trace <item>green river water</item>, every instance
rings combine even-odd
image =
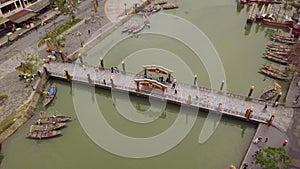
[[[187,136],[178,144],[166,152],[147,158],[129,158],[116,155],[98,146],[97,142],[89,137],[91,133],[85,132],[88,127],[92,128],[92,133],[100,139],[106,137],[107,133],[97,126],[97,114],[91,107],[95,106],[113,129],[129,137],[141,138],[152,137],[164,132],[175,122],[179,115],[180,106],[167,104],[161,109],[154,107],[162,107],[157,101],[137,97],[119,93],[112,93],[108,90],[96,89],[81,85],[70,84],[66,82],[56,81],[58,88],[58,92],[55,99],[47,109],[41,107],[37,110],[44,110],[51,113],[59,112],[59,113],[72,116],[74,120],[68,123],[67,127],[63,129],[63,136],[46,140],[33,140],[25,138],[30,126],[39,115],[37,114],[2,145],[2,153],[3,157],[0,168],[7,169],[16,169],[23,168],[30,169],[45,168],[73,169],[92,168],[108,168],[112,169],[123,168],[137,169],[142,168],[169,168],[175,169],[190,168],[221,169],[230,164],[239,165],[251,141],[256,129],[256,125],[233,119],[223,117],[216,129],[206,142],[200,143],[198,139],[207,116],[207,112],[199,112],[195,122]],[[198,85],[210,87],[209,77],[213,76],[213,72],[208,72],[205,67],[213,67],[216,65],[204,65],[199,58],[210,57],[204,48],[201,53],[196,54],[189,45],[185,44],[180,40],[159,32],[164,29],[190,38],[194,36],[193,32],[188,32],[182,24],[186,20],[192,23],[206,35],[218,53],[224,69],[228,91],[243,95],[247,95],[250,85],[255,85],[254,97],[258,97],[262,91],[275,81],[258,73],[259,67],[267,61],[261,57],[268,40],[268,36],[272,29],[253,24],[251,28],[244,29],[247,15],[246,7],[239,12],[235,1],[229,0],[220,1],[214,0],[206,1],[187,0],[178,2],[179,9],[151,16],[151,29],[145,29],[141,35],[133,37],[120,33],[124,26],[122,26],[110,36],[86,53],[85,63],[99,65],[99,56],[104,56],[105,66],[120,66],[122,60],[126,61],[126,71],[139,72],[143,64],[158,64],[174,70],[176,79],[183,82],[192,83],[194,74],[198,75]],[[195,110],[183,109],[183,116],[187,119],[180,125],[187,127],[192,115]],[[166,28],[159,26],[168,21],[163,16],[169,17],[174,20],[180,23]],[[129,146],[120,140],[111,139],[111,143],[122,149]],[[127,119],[131,116],[138,117],[149,122],[145,123],[134,122]],[[154,142],[147,145],[149,150],[160,143]],[[130,22],[140,21],[141,17],[135,16]],[[281,83],[283,89],[287,89],[287,84]],[[170,135],[169,140],[175,140],[175,136]],[[83,120],[90,121],[90,124],[83,124]],[[129,151],[137,151],[133,145]],[[131,114],[125,111],[131,111],[136,110]]]

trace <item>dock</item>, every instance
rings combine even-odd
[[[245,96],[239,95],[218,90],[214,90],[192,84],[188,84],[179,82],[176,82],[176,87],[177,93],[175,93],[175,89],[172,89],[172,83],[167,83],[163,92],[161,89],[147,87],[143,86],[137,89],[137,80],[144,80],[152,81],[148,79],[145,79],[143,75],[127,72],[125,72],[125,65],[123,71],[112,73],[111,69],[105,68],[103,66],[94,66],[77,64],[77,63],[51,62],[43,66],[43,71],[50,77],[62,80],[72,81],[95,86],[101,88],[117,90],[140,96],[150,97],[164,100],[168,102],[182,105],[186,105],[198,109],[222,113],[224,115],[233,117],[257,123],[267,123],[271,116],[276,112],[272,125],[281,130],[282,131],[287,131],[294,111],[293,108],[287,108],[282,105],[273,108],[270,104],[265,112],[264,110],[265,103],[254,98],[249,99]],[[253,107],[252,117],[248,119],[245,116],[246,110],[251,108]]]

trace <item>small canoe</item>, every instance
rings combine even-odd
[[[53,130],[51,131],[37,131],[29,132],[27,135],[28,138],[39,139],[51,138],[56,136],[61,135],[62,132],[57,130]]]
[[[155,2],[154,0],[154,5],[162,5],[167,3],[167,1],[165,0],[156,0]]]
[[[174,4],[170,3],[168,3],[163,5],[162,4],[162,8],[165,10],[174,9],[178,8],[178,6]]]
[[[67,116],[56,116],[54,117],[53,116],[49,117],[40,118],[37,120],[37,124],[47,124],[51,123],[52,125],[54,122],[57,123],[66,122],[71,121],[71,117]]]
[[[266,75],[271,77],[274,78],[281,80],[288,80],[288,76],[285,74],[281,72],[276,72],[272,70],[264,68],[261,68],[261,72]]]
[[[277,62],[283,64],[288,64],[288,58],[280,55],[275,54],[271,52],[268,52],[264,54],[267,59]]]
[[[135,34],[141,31],[145,28],[145,24],[141,25],[138,26],[140,27],[137,27],[134,31],[133,29],[132,33]]]
[[[65,124],[67,123],[52,123],[54,124],[49,123],[49,124],[33,125],[31,125],[30,130],[30,132],[37,131],[47,131],[56,130],[61,128],[67,125]]]
[[[57,92],[57,88],[55,83],[53,83],[48,90],[46,94],[45,99],[43,105],[46,106],[53,100]]]
[[[272,99],[276,96],[277,96],[278,93],[280,93],[281,86],[279,84],[275,83],[276,84],[272,87],[268,89],[264,92],[263,93],[260,97],[260,100],[263,101],[267,101]]]

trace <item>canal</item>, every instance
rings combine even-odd
[[[229,164],[239,165],[251,141],[256,129],[256,125],[233,119],[222,117],[221,122],[214,122],[215,132],[204,142],[199,141],[200,134],[207,118],[207,112],[200,112],[195,117],[195,110],[176,105],[168,104],[145,98],[140,98],[123,93],[118,93],[86,86],[58,81],[52,81],[58,83],[58,93],[53,103],[47,108],[39,107],[37,111],[44,110],[50,114],[63,114],[72,116],[74,120],[68,123],[61,137],[47,140],[32,140],[25,138],[30,126],[39,115],[37,114],[2,145],[2,159],[1,168],[5,169],[26,168],[72,168],[76,169],[87,168],[150,168],[170,168],[174,169],[191,168],[206,168],[210,169],[223,168]],[[235,1],[219,1],[215,0],[207,1],[185,0],[187,1],[178,1],[179,9],[167,12],[163,11],[150,17],[151,27],[143,30],[143,34],[132,36],[121,34],[122,26],[103,41],[87,52],[84,61],[89,64],[98,65],[100,56],[104,56],[105,67],[118,66],[121,70],[121,62],[125,60],[127,72],[139,72],[143,64],[158,64],[174,70],[176,79],[181,82],[192,83],[194,74],[198,74],[198,84],[207,87],[213,86],[210,81],[215,72],[208,71],[206,67],[214,67],[215,65],[205,65],[203,61],[212,56],[202,47],[206,41],[216,51],[222,64],[226,79],[219,79],[226,81],[228,91],[243,95],[247,95],[250,85],[255,85],[254,97],[258,97],[268,86],[273,84],[274,80],[259,74],[258,71],[262,64],[267,63],[262,54],[268,41],[268,34],[274,30],[269,28],[255,25],[245,30],[245,25],[247,14],[246,7],[240,10],[237,6]],[[112,151],[106,146],[101,145],[100,141],[109,139],[109,133],[105,133],[105,121],[116,131],[131,138],[147,138],[159,136],[179,121],[176,119],[182,119],[180,125],[184,128],[188,128],[188,133],[170,149],[148,157],[138,158],[131,158],[119,152]],[[146,153],[156,146],[177,139],[176,132],[163,142],[153,142],[147,145],[148,150],[138,151],[139,144],[128,146],[125,141],[112,139],[110,144],[131,152]],[[198,33],[205,38],[202,44],[191,44],[184,40],[185,35],[190,41],[198,42]],[[200,30],[196,33],[187,32],[186,23],[190,23]],[[128,23],[143,21],[140,16],[135,16]],[[173,28],[161,26],[170,23],[178,21],[178,25],[171,25]],[[283,86],[284,94],[287,87],[286,83],[279,83]],[[172,33],[184,38],[182,39],[175,38]]]

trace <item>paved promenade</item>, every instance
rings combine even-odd
[[[125,9],[127,14],[129,11],[134,7],[132,6],[136,3],[141,4],[146,1],[144,0],[107,0],[105,6],[105,13],[108,18],[111,22],[117,22],[121,16],[125,14]]]
[[[263,168],[256,164],[255,163],[255,155],[254,157],[255,152],[261,149],[269,147],[283,147],[283,143],[286,138],[288,141],[288,138],[285,133],[281,132],[280,132],[275,128],[272,126],[268,126],[264,124],[259,124],[258,128],[254,137],[254,139],[260,136],[262,137],[262,141],[261,142],[257,144],[251,143],[243,161],[242,161],[240,169],[243,169],[243,165],[244,163],[248,164],[248,168],[246,169],[261,169]],[[291,148],[290,144],[288,143],[284,148],[287,150]],[[265,140],[267,137],[269,141],[265,142]]]
[[[176,86],[177,94],[175,94],[175,90],[171,88],[171,84],[168,84],[168,89],[163,96],[162,90],[154,89],[150,90],[145,87],[141,89],[140,93],[146,95],[171,101],[180,103],[187,104],[189,99],[189,95],[191,95],[189,106],[199,107],[214,111],[217,111],[220,103],[222,103],[221,109],[221,113],[245,119],[244,114],[247,108],[254,107],[253,116],[252,120],[258,122],[265,123],[271,116],[273,112],[277,112],[273,121],[273,125],[282,131],[287,131],[294,111],[292,108],[286,108],[282,106],[274,107],[270,105],[268,106],[267,111],[263,111],[264,103],[254,99],[251,101],[246,101],[246,97],[228,93],[225,94],[218,91],[213,91],[209,89],[195,86],[178,82]],[[51,74],[51,76],[66,79],[64,72],[65,67],[66,68],[74,81],[79,81],[84,83],[88,83],[88,74],[90,74],[91,83],[103,87],[111,87],[110,78],[113,78],[114,88],[117,89],[132,92],[136,92],[136,85],[133,79],[142,78],[142,76],[130,73],[122,74],[124,73],[111,73],[110,69],[100,70],[99,68],[86,65],[83,67],[78,64],[51,62],[50,64],[46,64],[46,68]],[[102,83],[105,79],[106,84]]]

